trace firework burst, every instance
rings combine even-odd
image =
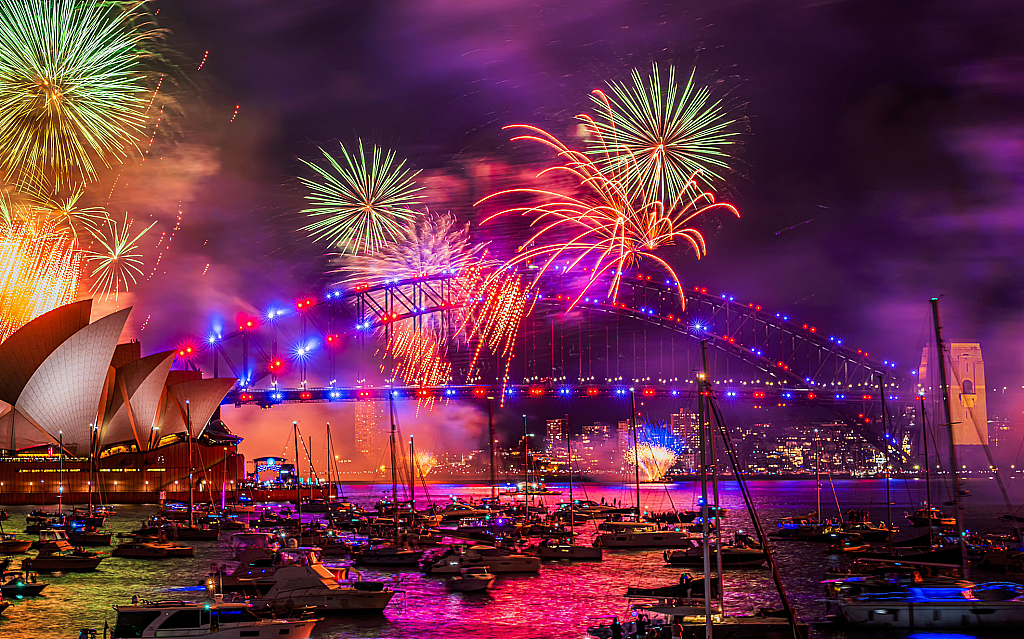
[[[13,221],[4,233],[0,234],[0,341],[34,318],[57,307],[74,301],[78,294],[83,267],[81,251],[75,249],[71,236],[48,220],[36,225],[21,221]]]
[[[625,176],[625,187],[631,191],[644,193],[648,199],[673,200],[686,188],[696,188],[695,176],[709,186],[712,179],[723,179],[716,171],[729,168],[729,148],[735,141],[737,120],[728,113],[722,101],[713,99],[710,89],[694,83],[695,69],[682,87],[677,83],[675,66],[670,66],[664,77],[654,64],[646,77],[636,68],[632,73],[632,83],[609,82],[609,93],[596,89],[591,96],[596,106],[596,117],[581,115],[588,133],[588,153],[606,173]]]
[[[159,34],[138,8],[142,4],[73,0],[0,0],[0,168],[20,178],[48,173],[60,184],[96,179],[95,159],[108,166],[111,160],[120,162],[136,152],[146,123],[148,76],[143,67],[148,54],[146,48]]]
[[[671,448],[657,444],[640,443],[637,447],[632,447],[626,452],[625,461],[630,465],[638,464],[648,481],[658,481],[664,478],[668,471],[674,465],[678,458],[678,453]]]
[[[101,249],[87,251],[87,259],[92,267],[93,284],[90,290],[105,299],[111,296],[116,300],[119,294],[128,291],[129,287],[137,282],[136,277],[143,274],[141,267],[143,263],[138,244],[140,239],[157,223],[152,223],[136,235],[131,235],[131,225],[126,215],[124,221],[120,224],[109,218],[105,218],[106,230],[93,236]]]
[[[480,265],[485,246],[470,244],[469,225],[460,226],[453,215],[433,215],[428,212],[416,219],[409,221],[398,230],[394,241],[383,245],[375,252],[341,256],[338,271],[343,274],[345,283],[372,287],[386,284],[390,281],[455,273]]]
[[[438,461],[432,452],[425,451],[415,451],[415,460],[418,471],[425,478],[438,463]]]
[[[321,166],[311,161],[301,160],[317,174],[315,179],[301,177],[300,182],[309,189],[305,199],[311,204],[303,211],[312,221],[301,229],[309,233],[314,240],[326,242],[331,249],[343,254],[372,253],[401,236],[405,225],[418,215],[412,208],[420,203],[418,194],[423,188],[416,185],[415,178],[419,172],[406,168],[404,160],[397,162],[395,152],[373,147],[368,156],[361,139],[356,153],[351,153],[341,144],[341,161],[320,148],[328,166]]]
[[[504,209],[486,218],[485,222],[503,215],[535,216],[530,225],[536,229],[502,268],[507,270],[537,263],[532,288],[559,260],[563,273],[579,270],[585,271],[585,284],[569,306],[570,310],[606,275],[611,277],[606,296],[616,302],[624,270],[649,262],[664,270],[676,285],[680,301],[684,303],[680,279],[672,267],[655,253],[659,248],[676,243],[688,245],[699,258],[706,254],[706,244],[700,231],[687,225],[700,216],[717,209],[739,216],[738,211],[730,204],[717,202],[713,193],[696,189],[695,177],[672,201],[653,199],[628,173],[613,165],[603,168],[586,154],[572,150],[551,134],[532,126],[514,125],[527,132],[512,139],[537,141],[555,151],[563,163],[541,171],[538,177],[567,174],[572,180],[574,189],[515,188],[497,192],[479,201],[477,205],[508,195],[526,195],[536,203]]]

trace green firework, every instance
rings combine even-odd
[[[321,166],[313,162],[301,160],[317,173],[317,179],[299,178],[308,189],[306,197],[311,206],[303,211],[312,221],[301,230],[307,231],[314,240],[326,242],[331,249],[343,254],[371,253],[400,237],[406,224],[419,215],[412,208],[420,203],[418,194],[423,189],[415,184],[415,177],[419,172],[407,168],[404,160],[396,161],[395,153],[374,146],[368,156],[360,139],[357,152],[351,153],[341,144],[341,161],[320,148],[328,166]]]
[[[632,83],[608,82],[609,92],[595,91],[591,96],[597,108],[595,118],[583,117],[591,131],[587,150],[602,169],[612,173],[632,191],[644,193],[649,198],[669,203],[686,190],[694,175],[702,185],[713,186],[713,181],[723,179],[718,171],[729,167],[729,147],[734,143],[736,119],[730,115],[721,99],[714,99],[710,90],[694,83],[695,70],[683,85],[677,84],[675,67],[670,66],[664,77],[654,64],[646,77],[637,68],[632,71]]]
[[[156,32],[135,5],[89,0],[0,0],[0,168],[14,176],[49,174],[55,183],[66,184],[75,181],[90,181],[96,178],[95,160],[108,166],[112,160],[119,162],[136,152],[146,121],[147,97],[146,46]]]

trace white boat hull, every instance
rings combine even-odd
[[[909,628],[953,628],[987,626],[1007,626],[1024,624],[1024,601],[1017,600],[1003,601],[982,601],[956,600],[952,601],[926,601],[918,602],[896,601],[867,601],[839,602],[837,606],[840,619],[846,623],[878,627]]]
[[[388,590],[383,591],[337,590],[302,589],[294,591],[279,590],[279,596],[272,599],[264,598],[250,600],[255,609],[284,607],[288,609],[315,608],[317,613],[362,613],[382,612],[386,607],[394,595],[394,591]]]
[[[654,532],[614,533],[600,534],[594,545],[605,548],[686,548],[691,546],[691,541],[695,537],[689,533],[672,531],[658,531]]]

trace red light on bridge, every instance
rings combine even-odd
[[[866,395],[862,395],[862,400],[869,401],[867,400],[871,400],[871,395],[870,395],[864,394]]]
[[[249,394],[241,394],[239,397],[241,401],[251,401],[254,399],[253,395]]]
[[[763,399],[766,397],[766,393],[763,391],[754,391],[753,394],[753,398],[758,399]]]
[[[816,394],[812,392],[809,392],[807,396],[808,400],[812,400],[816,399]]]
[[[653,388],[648,387],[643,389],[643,395],[649,397],[651,397],[655,395],[655,389]]]
[[[426,389],[419,389],[416,394],[420,397],[426,397],[429,395],[429,391]]]
[[[481,397],[485,396],[487,392],[485,388],[475,388],[474,391],[474,395],[480,397]]]
[[[311,399],[311,393],[307,391],[304,391],[300,393],[300,399],[305,400]]]
[[[363,398],[369,398],[371,394],[370,393],[369,391],[359,391],[358,393],[358,397]]]
[[[761,307],[762,306],[759,305],[755,306],[755,311],[761,311]]]
[[[539,396],[543,394],[544,393],[544,389],[540,387],[532,387],[529,392],[533,396]]]
[[[597,396],[599,393],[599,389],[595,387],[588,387],[586,392],[588,396]]]
[[[296,304],[297,309],[301,310],[306,309],[314,305],[315,301],[310,298],[304,298],[304,299],[297,301]]]
[[[327,335],[325,339],[329,345],[334,345],[340,343],[340,339],[338,335]]]

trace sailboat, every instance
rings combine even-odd
[[[661,530],[656,524],[642,521],[642,510],[640,496],[640,486],[639,471],[640,459],[639,455],[635,455],[634,470],[636,510],[636,519],[628,525],[617,526],[617,530],[597,535],[593,546],[609,548],[640,549],[665,548],[688,548],[695,536],[684,530],[676,529]],[[637,438],[635,389],[630,388],[631,412],[630,424],[633,437],[634,450],[637,450]]]
[[[392,544],[368,549],[355,556],[354,560],[356,564],[384,567],[419,567],[424,553],[403,547],[400,537],[400,515],[399,510],[396,445],[396,426],[394,416],[394,391],[389,393],[390,439],[391,470],[392,488],[392,498],[391,503],[394,523]]]
[[[575,522],[576,518],[575,503],[573,496],[573,460],[571,440],[571,430],[569,426],[569,416],[565,415],[568,458],[569,521],[569,533],[567,538],[555,540],[547,538],[532,550],[542,559],[591,560],[603,560],[603,552],[601,546],[583,546],[575,543]]]
[[[738,457],[713,398],[711,386],[708,377],[706,342],[702,342],[704,372],[698,376],[698,392],[701,480],[703,520],[702,542],[704,579],[703,593],[719,596],[703,596],[703,615],[692,600],[663,600],[653,604],[632,606],[637,615],[655,615],[664,618],[664,625],[680,625],[684,636],[699,636],[702,631],[706,639],[806,639],[808,635],[808,624],[797,621],[794,611],[790,605],[772,554],[767,545],[767,538],[753,504],[740,467]],[[716,422],[737,484],[742,495],[779,595],[784,610],[778,612],[762,610],[759,614],[750,616],[727,614],[724,607],[724,583],[722,579],[722,560],[719,554],[713,567],[711,554],[712,546],[709,512],[712,505],[708,497],[708,485],[711,478],[715,508],[719,505],[717,487],[712,422]],[[715,590],[713,572],[723,587]],[[720,553],[722,547],[720,537],[716,546]]]
[[[960,579],[936,584],[916,578],[894,582],[890,580],[872,580],[867,588],[862,584],[851,594],[844,593],[840,584],[826,582],[829,609],[835,608],[834,620],[842,622],[866,626],[909,628],[959,628],[967,626],[1012,626],[1024,623],[1024,586],[1007,582],[976,584],[968,581],[968,567],[960,498],[962,494],[955,444],[946,369],[946,356],[939,318],[938,297],[931,300],[940,385],[947,428],[959,556]]]

